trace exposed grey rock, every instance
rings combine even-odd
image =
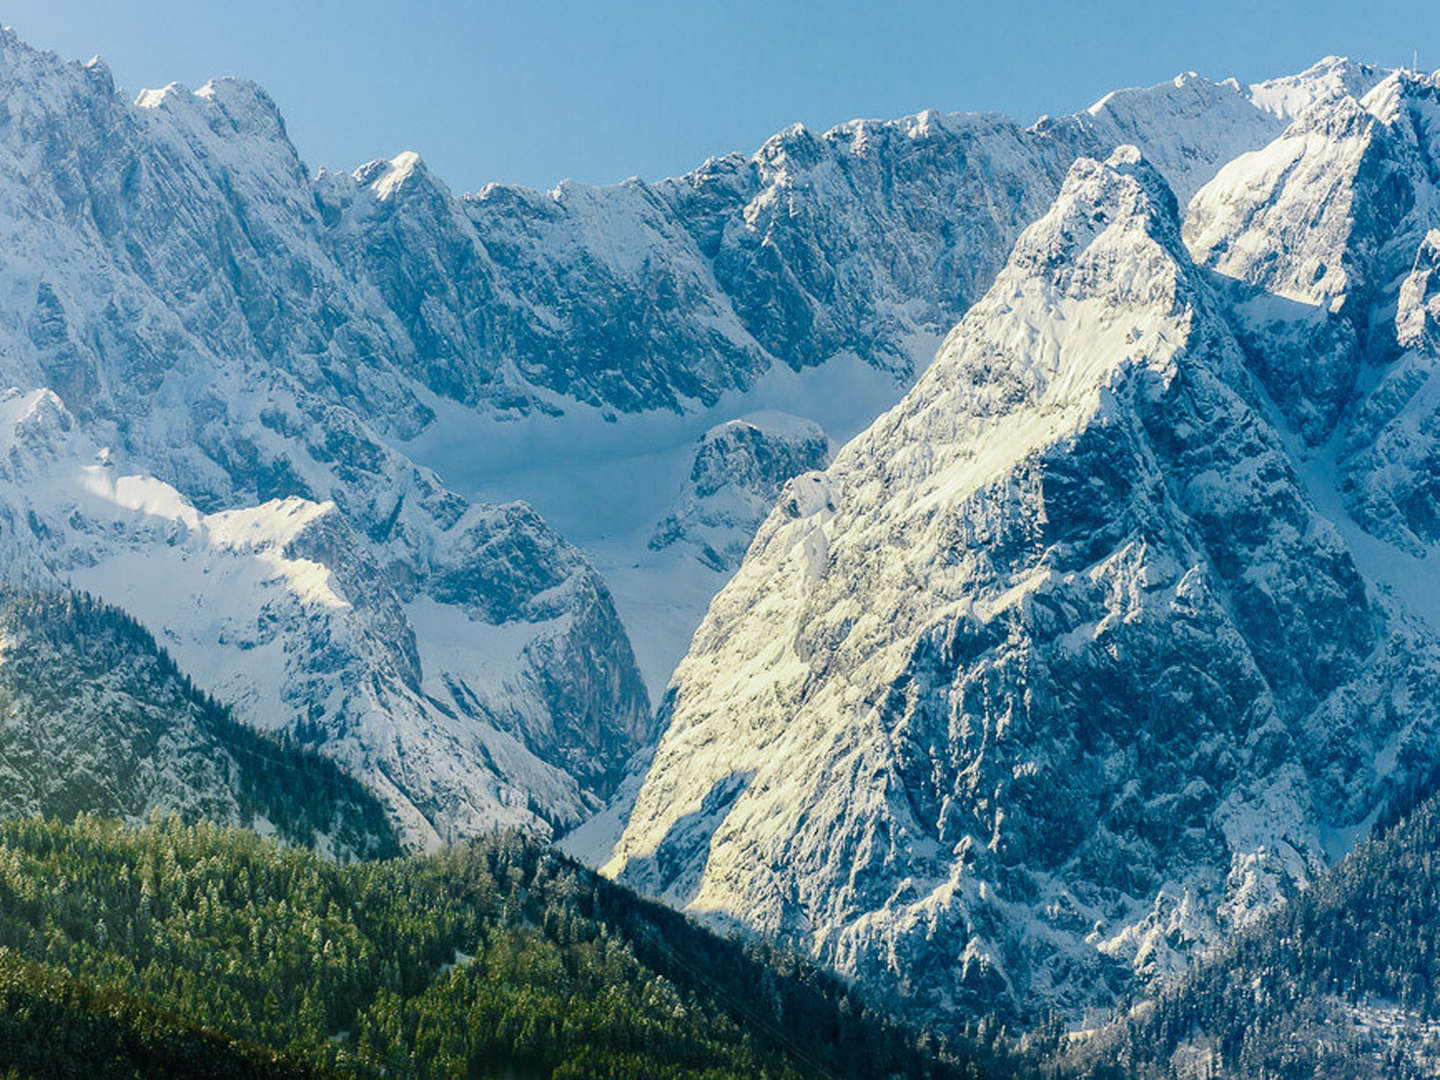
[[[759,414],[721,424],[706,433],[697,448],[686,487],[675,510],[659,523],[649,542],[650,549],[661,550],[679,542],[692,546],[700,562],[717,571],[732,572],[738,567],[756,530],[775,504],[785,482],[799,474],[824,468],[830,457],[829,441],[818,425],[781,414]]]

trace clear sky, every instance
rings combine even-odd
[[[33,43],[81,60],[99,53],[128,93],[177,81],[196,87],[211,75],[240,74],[264,84],[284,112],[291,136],[309,165],[343,168],[413,148],[458,192],[496,179],[547,187],[566,176],[594,183],[681,173],[715,152],[753,149],[770,133],[798,120],[821,129],[856,116],[897,116],[927,108],[1000,111],[1026,121],[1082,108],[1111,88],[1156,83],[1184,70],[1248,81],[1300,69],[1329,52],[1397,67],[1419,49],[1421,67],[1440,67],[1440,6],[1436,2],[1211,0],[1207,3],[1057,0],[976,3],[893,0],[889,4],[776,0],[494,3],[450,0],[0,0],[0,19]]]

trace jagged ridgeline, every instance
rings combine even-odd
[[[654,731],[646,685],[658,697],[714,591],[738,562],[785,472],[819,465],[826,450],[809,423],[838,441],[866,426],[928,363],[937,340],[989,286],[1021,230],[1046,210],[1075,158],[1135,141],[1184,199],[1239,153],[1265,146],[1303,102],[1372,84],[1378,73],[1339,60],[1256,89],[1186,75],[1149,90],[1114,93],[1083,113],[1027,126],[998,117],[939,114],[845,124],[826,134],[788,127],[752,154],[726,154],[677,179],[537,192],[497,184],[457,197],[410,152],[345,173],[311,173],[289,139],[277,103],[256,84],[232,78],[123,96],[103,63],[68,63],[0,31],[0,136],[1,230],[44,258],[5,260],[0,350],[0,558],[106,598],[158,634],[181,665],[252,727],[319,733],[326,754],[360,774],[422,843],[443,843],[503,824],[567,831],[594,814]],[[728,427],[757,410],[786,412],[793,424]]]
[[[176,812],[184,818],[238,824],[341,859],[399,855],[398,839],[382,806],[368,790],[333,763],[288,741],[273,739],[238,724],[228,710],[197,689],[146,629],[123,612],[82,593],[36,590],[0,585],[0,812],[7,816],[42,815],[69,821],[81,812],[137,822],[156,812]]]
[[[1440,825],[1440,794],[1433,794],[1398,825],[1364,845],[1316,885],[1201,964],[1173,989],[1080,1047],[1054,1067],[1056,1075],[1091,1080],[1203,1076],[1332,1077],[1386,1076],[1400,1080],[1440,1075]]]
[[[876,1018],[843,982],[785,954],[745,948],[695,927],[677,912],[644,901],[519,833],[503,833],[442,854],[341,866],[236,829],[168,820],[132,830],[82,815],[71,826],[31,819],[0,824],[0,1068],[39,1075],[193,1075],[195,1062],[206,1062],[206,1075],[324,1074],[613,1078],[858,1077],[961,1078],[992,1074],[973,1059]]]

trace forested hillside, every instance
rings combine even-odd
[[[437,855],[337,865],[305,851],[283,849],[242,830],[159,818],[136,830],[82,815],[71,825],[28,819],[0,824],[0,1067],[37,1075],[148,1075],[178,1068],[208,1044],[234,1073],[319,1070],[363,1075],[565,1077],[978,1077],[986,1072],[936,1042],[880,1020],[842,982],[784,953],[746,950],[693,926],[682,915],[641,900],[519,833],[506,833]]]
[[[398,840],[382,806],[363,785],[328,760],[291,742],[271,739],[235,722],[229,711],[198,690],[144,627],[120,610],[81,593],[42,591],[0,585],[0,814],[52,816],[67,820],[82,812],[141,821],[155,810],[179,812],[184,819],[240,824],[340,858],[399,855]]]

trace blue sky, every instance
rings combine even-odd
[[[413,148],[457,191],[471,190],[492,179],[547,187],[566,176],[594,183],[680,173],[713,153],[753,149],[770,133],[797,120],[821,129],[855,116],[897,116],[927,108],[1000,111],[1024,120],[1078,110],[1114,87],[1155,83],[1184,70],[1247,81],[1299,69],[1329,52],[1396,66],[1418,49],[1422,68],[1440,67],[1440,23],[1434,3],[1367,2],[1080,2],[943,3],[909,0],[880,4],[731,0],[726,3],[463,3],[458,0],[228,0],[150,0],[2,0],[0,18],[32,43],[78,59],[101,53],[127,92],[177,81],[196,87],[211,75],[240,73],[265,85],[283,109],[293,139],[309,165],[341,168]]]

